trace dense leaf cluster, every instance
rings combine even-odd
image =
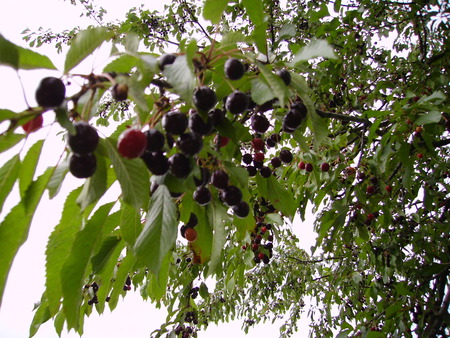
[[[84,86],[57,107],[31,107],[23,113],[0,109],[0,122],[6,126],[0,136],[0,152],[25,142],[30,131],[39,133],[40,127],[26,128],[26,123],[42,116],[51,116],[69,138],[76,134],[76,121],[84,121],[95,127],[111,125],[111,131],[91,150],[96,157],[96,169],[67,197],[60,220],[49,238],[46,253],[46,287],[29,333],[34,336],[40,325],[53,317],[58,334],[65,327],[82,333],[84,317],[95,311],[102,313],[107,305],[112,310],[131,288],[139,289],[142,297],[167,308],[167,320],[152,335],[195,336],[208,325],[243,317],[245,331],[259,322],[282,319],[281,336],[294,334],[299,316],[309,315],[313,337],[449,336],[450,206],[450,179],[449,30],[447,1],[322,1],[214,0],[198,1],[176,0],[162,14],[142,8],[131,10],[120,24],[109,24],[69,33],[62,80],[81,77]],[[46,134],[23,154],[20,148],[0,169],[0,207],[16,183],[22,200],[3,217],[0,226],[0,288],[2,292],[14,257],[25,239],[40,197],[46,192],[55,197],[69,172],[70,149],[65,150],[57,164],[35,177]],[[17,69],[56,68],[47,57],[14,45],[0,36],[0,63]],[[310,254],[304,251],[289,226],[297,215],[303,220],[311,208],[315,216],[316,244]],[[72,70],[104,43],[113,43],[111,59],[100,74],[72,74]],[[130,128],[148,133],[143,148],[130,157],[117,145]],[[41,35],[26,37],[37,45],[60,38],[60,34]],[[102,13],[83,0],[87,15],[102,20]],[[117,202],[98,204],[107,191],[117,194]],[[150,140],[156,129],[164,137],[157,148]],[[311,311],[305,312],[305,300],[312,299]]]

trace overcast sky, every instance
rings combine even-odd
[[[39,300],[44,288],[44,253],[47,239],[53,228],[59,221],[62,204],[67,193],[82,183],[78,180],[68,180],[58,197],[50,201],[44,196],[32,223],[28,240],[20,250],[13,264],[7,284],[0,313],[0,337],[11,338],[22,338],[28,336],[28,330],[33,314],[32,310],[33,304]],[[78,25],[82,27],[93,22],[79,17],[80,10],[70,5],[70,1],[54,0],[14,0],[2,2],[0,14],[0,33],[7,39],[22,46],[27,47],[20,34],[26,27],[36,31],[39,27],[50,28],[57,32]],[[154,309],[154,305],[143,301],[139,295],[130,292],[124,302],[120,301],[116,310],[110,314],[108,310],[100,317],[94,313],[85,322],[84,338],[121,337],[149,337],[149,333],[164,321],[165,313]],[[0,65],[0,78],[2,82],[0,97],[0,108],[6,108],[18,112],[27,107],[23,95],[20,83],[14,71]],[[222,324],[218,327],[213,325],[205,332],[200,332],[198,337],[278,337],[278,325],[260,325],[246,336],[240,329],[241,322],[236,323]],[[117,1],[113,0],[98,1],[108,12],[107,18],[123,19],[128,9],[146,1],[140,0]],[[52,74],[47,71],[29,71],[21,73],[27,99],[30,105],[34,105],[34,90],[42,77]],[[307,224],[296,223],[295,227],[301,235],[303,247],[307,250],[313,244],[312,221]],[[64,61],[63,56],[58,55],[52,45],[38,49],[39,53],[48,55],[61,70]],[[51,320],[42,326],[35,337],[50,338],[57,337]],[[55,153],[59,154],[62,149],[47,147],[42,157],[48,159],[50,163],[40,163],[41,168],[56,164]],[[0,216],[1,221],[9,208],[17,202],[17,193],[13,193]],[[167,0],[147,1],[151,9],[162,9]],[[293,337],[307,337],[307,320],[303,320],[300,328],[300,332]],[[32,146],[34,139],[42,138],[42,134],[31,135],[27,143]],[[0,168],[11,154],[0,154]],[[63,332],[62,337],[70,338],[79,336],[73,333]],[[54,131],[47,127],[50,137],[54,136]],[[53,121],[45,120],[45,124],[49,124]]]

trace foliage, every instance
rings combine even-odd
[[[243,318],[245,331],[259,322],[283,318],[280,334],[287,337],[295,331],[298,318],[305,314],[305,300],[313,298],[310,336],[321,337],[448,336],[450,249],[449,137],[450,125],[448,2],[442,1],[290,1],[282,5],[280,1],[176,0],[161,14],[141,7],[131,9],[122,23],[102,23],[103,11],[82,0],[87,15],[104,26],[58,33],[38,32],[25,35],[31,46],[59,40],[69,45],[61,78],[66,82],[81,76],[85,84],[59,108],[31,107],[22,113],[0,109],[0,122],[5,128],[0,137],[0,151],[20,148],[0,169],[0,209],[17,183],[22,200],[4,215],[0,228],[0,289],[2,294],[15,253],[25,241],[32,218],[45,189],[54,197],[68,174],[69,149],[65,150],[58,165],[34,176],[46,133],[37,131],[43,137],[24,155],[19,146],[28,139],[20,127],[38,114],[55,115],[55,124],[73,134],[75,121],[84,120],[98,126],[110,126],[111,133],[101,139],[95,151],[98,166],[93,176],[80,180],[81,186],[67,196],[60,220],[49,239],[46,254],[46,287],[29,332],[32,337],[42,323],[54,317],[58,334],[64,326],[82,333],[84,316],[116,307],[119,298],[133,287],[140,290],[142,297],[168,309],[167,321],[152,333],[156,336],[194,336],[209,324]],[[213,132],[202,136],[202,150],[190,157],[190,173],[181,179],[172,171],[160,176],[151,173],[141,158],[127,159],[117,149],[118,139],[127,126],[164,131],[162,121],[167,112],[178,110],[190,117],[196,109],[204,121],[208,112],[197,108],[193,92],[202,85],[213,89],[218,101],[214,107],[224,110],[226,99],[236,89],[252,97],[250,105],[241,115],[227,112],[224,120],[215,124]],[[224,170],[250,206],[249,216],[241,218],[223,202],[222,189],[203,181],[213,196],[208,205],[198,205],[193,196],[203,173]],[[49,58],[0,38],[0,64],[19,69],[56,69]],[[301,250],[289,226],[297,214],[303,219],[312,207],[317,241],[312,254]],[[72,70],[104,43],[113,44],[111,59],[101,74],[73,75]],[[244,155],[259,153],[251,141],[264,139],[264,167],[272,168],[268,176],[244,163]],[[246,65],[245,75],[236,81],[225,78],[224,62],[233,56]],[[308,116],[294,129],[282,127],[288,112],[301,103]],[[181,135],[166,135],[164,157],[179,153]],[[195,242],[176,235],[188,225],[193,214],[197,217]],[[253,118],[265,115],[271,124],[267,132],[254,131]],[[170,51],[176,54],[175,62],[161,70],[159,56]],[[276,167],[269,160],[287,150],[295,157]],[[127,86],[127,100],[116,100],[114,89],[119,83]],[[109,190],[117,193],[117,202],[102,204],[100,198]],[[292,79],[285,82],[276,71],[287,69]],[[121,122],[114,131],[111,122]]]

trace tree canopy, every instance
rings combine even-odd
[[[0,210],[15,186],[20,190],[20,201],[10,210],[3,210],[0,228],[0,296],[15,256],[25,239],[42,195],[56,196],[67,177],[79,177],[79,186],[68,195],[47,245],[45,289],[29,329],[32,337],[43,323],[53,318],[58,335],[65,329],[82,333],[84,318],[94,311],[114,310],[120,298],[133,288],[140,290],[141,297],[167,309],[167,320],[158,327],[148,327],[152,337],[196,337],[208,324],[241,319],[245,333],[260,322],[283,319],[279,334],[285,338],[295,333],[299,316],[309,316],[312,337],[432,337],[449,335],[450,197],[449,7],[447,1],[373,1],[175,0],[160,13],[144,7],[131,8],[122,22],[104,22],[104,11],[89,1],[74,1],[94,23],[89,29],[71,28],[63,32],[26,31],[24,36],[32,49],[21,48],[0,35],[0,64],[19,70],[56,69],[52,60],[33,47],[53,42],[66,60],[60,76],[44,78],[35,93],[38,106],[19,112],[0,108],[0,152],[14,149],[14,155],[0,167]],[[317,242],[310,253],[302,249],[290,226],[297,215],[304,221],[307,210],[313,210]],[[49,128],[60,128],[60,142],[67,144],[62,154],[55,154],[54,165],[43,172],[36,171]],[[109,62],[100,73],[79,74],[74,69],[106,42],[112,45]],[[26,152],[22,150],[30,132],[41,136]],[[105,193],[115,193],[115,202],[103,203]],[[43,116],[55,122],[42,128]],[[313,302],[308,312],[305,302]],[[66,94],[68,86],[75,94]]]

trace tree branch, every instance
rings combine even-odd
[[[362,123],[362,124],[370,126],[372,124],[368,119],[347,115],[329,112],[325,112],[318,109],[316,109],[317,114],[322,117],[327,118],[332,118],[337,119],[342,121],[353,122]]]

